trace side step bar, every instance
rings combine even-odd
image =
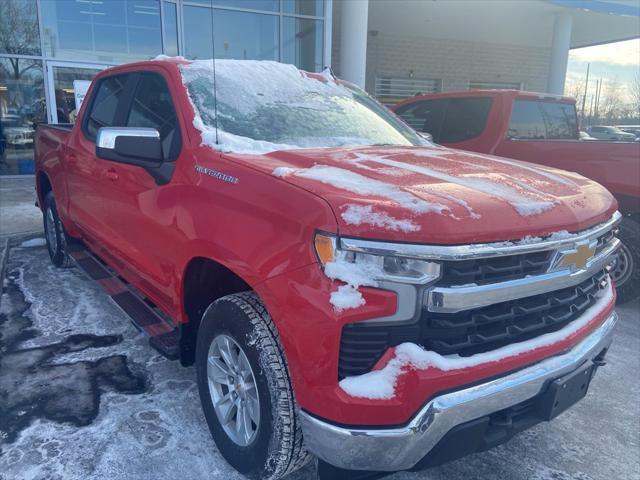
[[[69,244],[69,254],[76,266],[102,287],[111,298],[130,319],[135,327],[149,336],[149,342],[151,346],[164,356],[172,360],[179,359],[179,330],[172,321],[139,292],[105,264],[101,259],[94,255],[80,243]]]

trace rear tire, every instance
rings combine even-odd
[[[55,199],[52,190],[45,195],[43,214],[44,231],[49,254],[52,262],[56,267],[65,268],[70,267],[72,263],[67,251],[68,239],[65,230],[58,213]]]
[[[634,219],[630,217],[625,217],[620,224],[618,236],[623,245],[618,252],[616,257],[616,261],[612,270],[611,275],[615,282],[617,294],[617,303],[622,304],[634,300],[640,296],[640,224]]]
[[[303,440],[296,412],[296,407],[287,365],[276,329],[266,308],[253,292],[244,292],[223,297],[212,303],[205,312],[199,328],[196,349],[197,382],[204,414],[213,438],[220,452],[230,465],[243,474],[254,479],[278,479],[302,467],[308,461],[309,456],[303,446]],[[259,404],[258,415],[253,407],[249,430],[238,426],[238,431],[250,430],[250,435],[236,437],[236,428],[243,412],[248,411],[241,398],[248,398],[247,384],[254,385],[251,399]],[[217,344],[227,345],[232,351],[231,360],[227,361],[229,350],[225,353]],[[237,399],[236,405],[227,407],[229,398]],[[215,368],[207,367],[211,361]]]

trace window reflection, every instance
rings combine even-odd
[[[37,17],[37,9],[36,0],[0,0],[0,53],[4,53],[24,55],[40,55],[40,41]]]
[[[45,121],[45,107],[43,74],[41,61],[29,59],[7,58],[0,58],[0,174],[21,174],[34,173],[33,151],[34,123]]]
[[[164,23],[164,53],[170,56],[174,56],[178,55],[178,40],[177,17],[176,5],[165,1],[163,5]]]
[[[283,12],[291,14],[323,17],[324,11],[324,0],[283,0]]]
[[[323,68],[323,36],[322,21],[318,20],[288,17],[283,18],[283,62],[295,64],[299,68],[309,71],[321,71]]]
[[[72,0],[41,1],[44,32],[45,54],[54,57],[66,57],[75,60],[104,61],[129,61],[154,56],[162,52],[160,21],[160,9],[159,0],[120,0],[98,1]]]
[[[279,60],[279,48],[278,43],[279,35],[278,16],[226,10],[214,9],[214,17],[216,58]],[[184,6],[184,17],[185,57],[195,59],[212,58],[211,9],[202,7]]]
[[[267,11],[278,12],[279,10],[279,0],[188,0],[194,3],[198,3],[209,7],[213,3],[214,6],[221,6],[225,7]]]

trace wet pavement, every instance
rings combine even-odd
[[[8,251],[0,309],[0,479],[136,479],[181,478],[190,479],[242,479],[221,457],[210,437],[199,403],[193,367],[185,368],[158,355],[109,298],[77,269],[56,269],[50,264],[45,246],[23,247],[19,242]],[[599,370],[585,399],[551,423],[543,423],[521,434],[501,447],[420,473],[398,473],[385,478],[392,480],[522,479],[579,480],[640,479],[640,302],[618,308],[621,318],[605,369]],[[296,480],[315,478],[311,464],[289,478]]]

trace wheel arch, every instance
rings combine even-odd
[[[184,366],[193,364],[198,330],[204,312],[211,303],[224,296],[245,291],[254,290],[244,278],[221,263],[207,256],[195,256],[187,262],[182,276],[181,291],[182,312],[187,321],[181,325],[180,348],[180,360]]]
[[[48,193],[53,190],[52,183],[48,176],[44,171],[40,170],[36,177],[36,184],[38,200],[38,204],[41,209],[44,207],[44,201]]]

